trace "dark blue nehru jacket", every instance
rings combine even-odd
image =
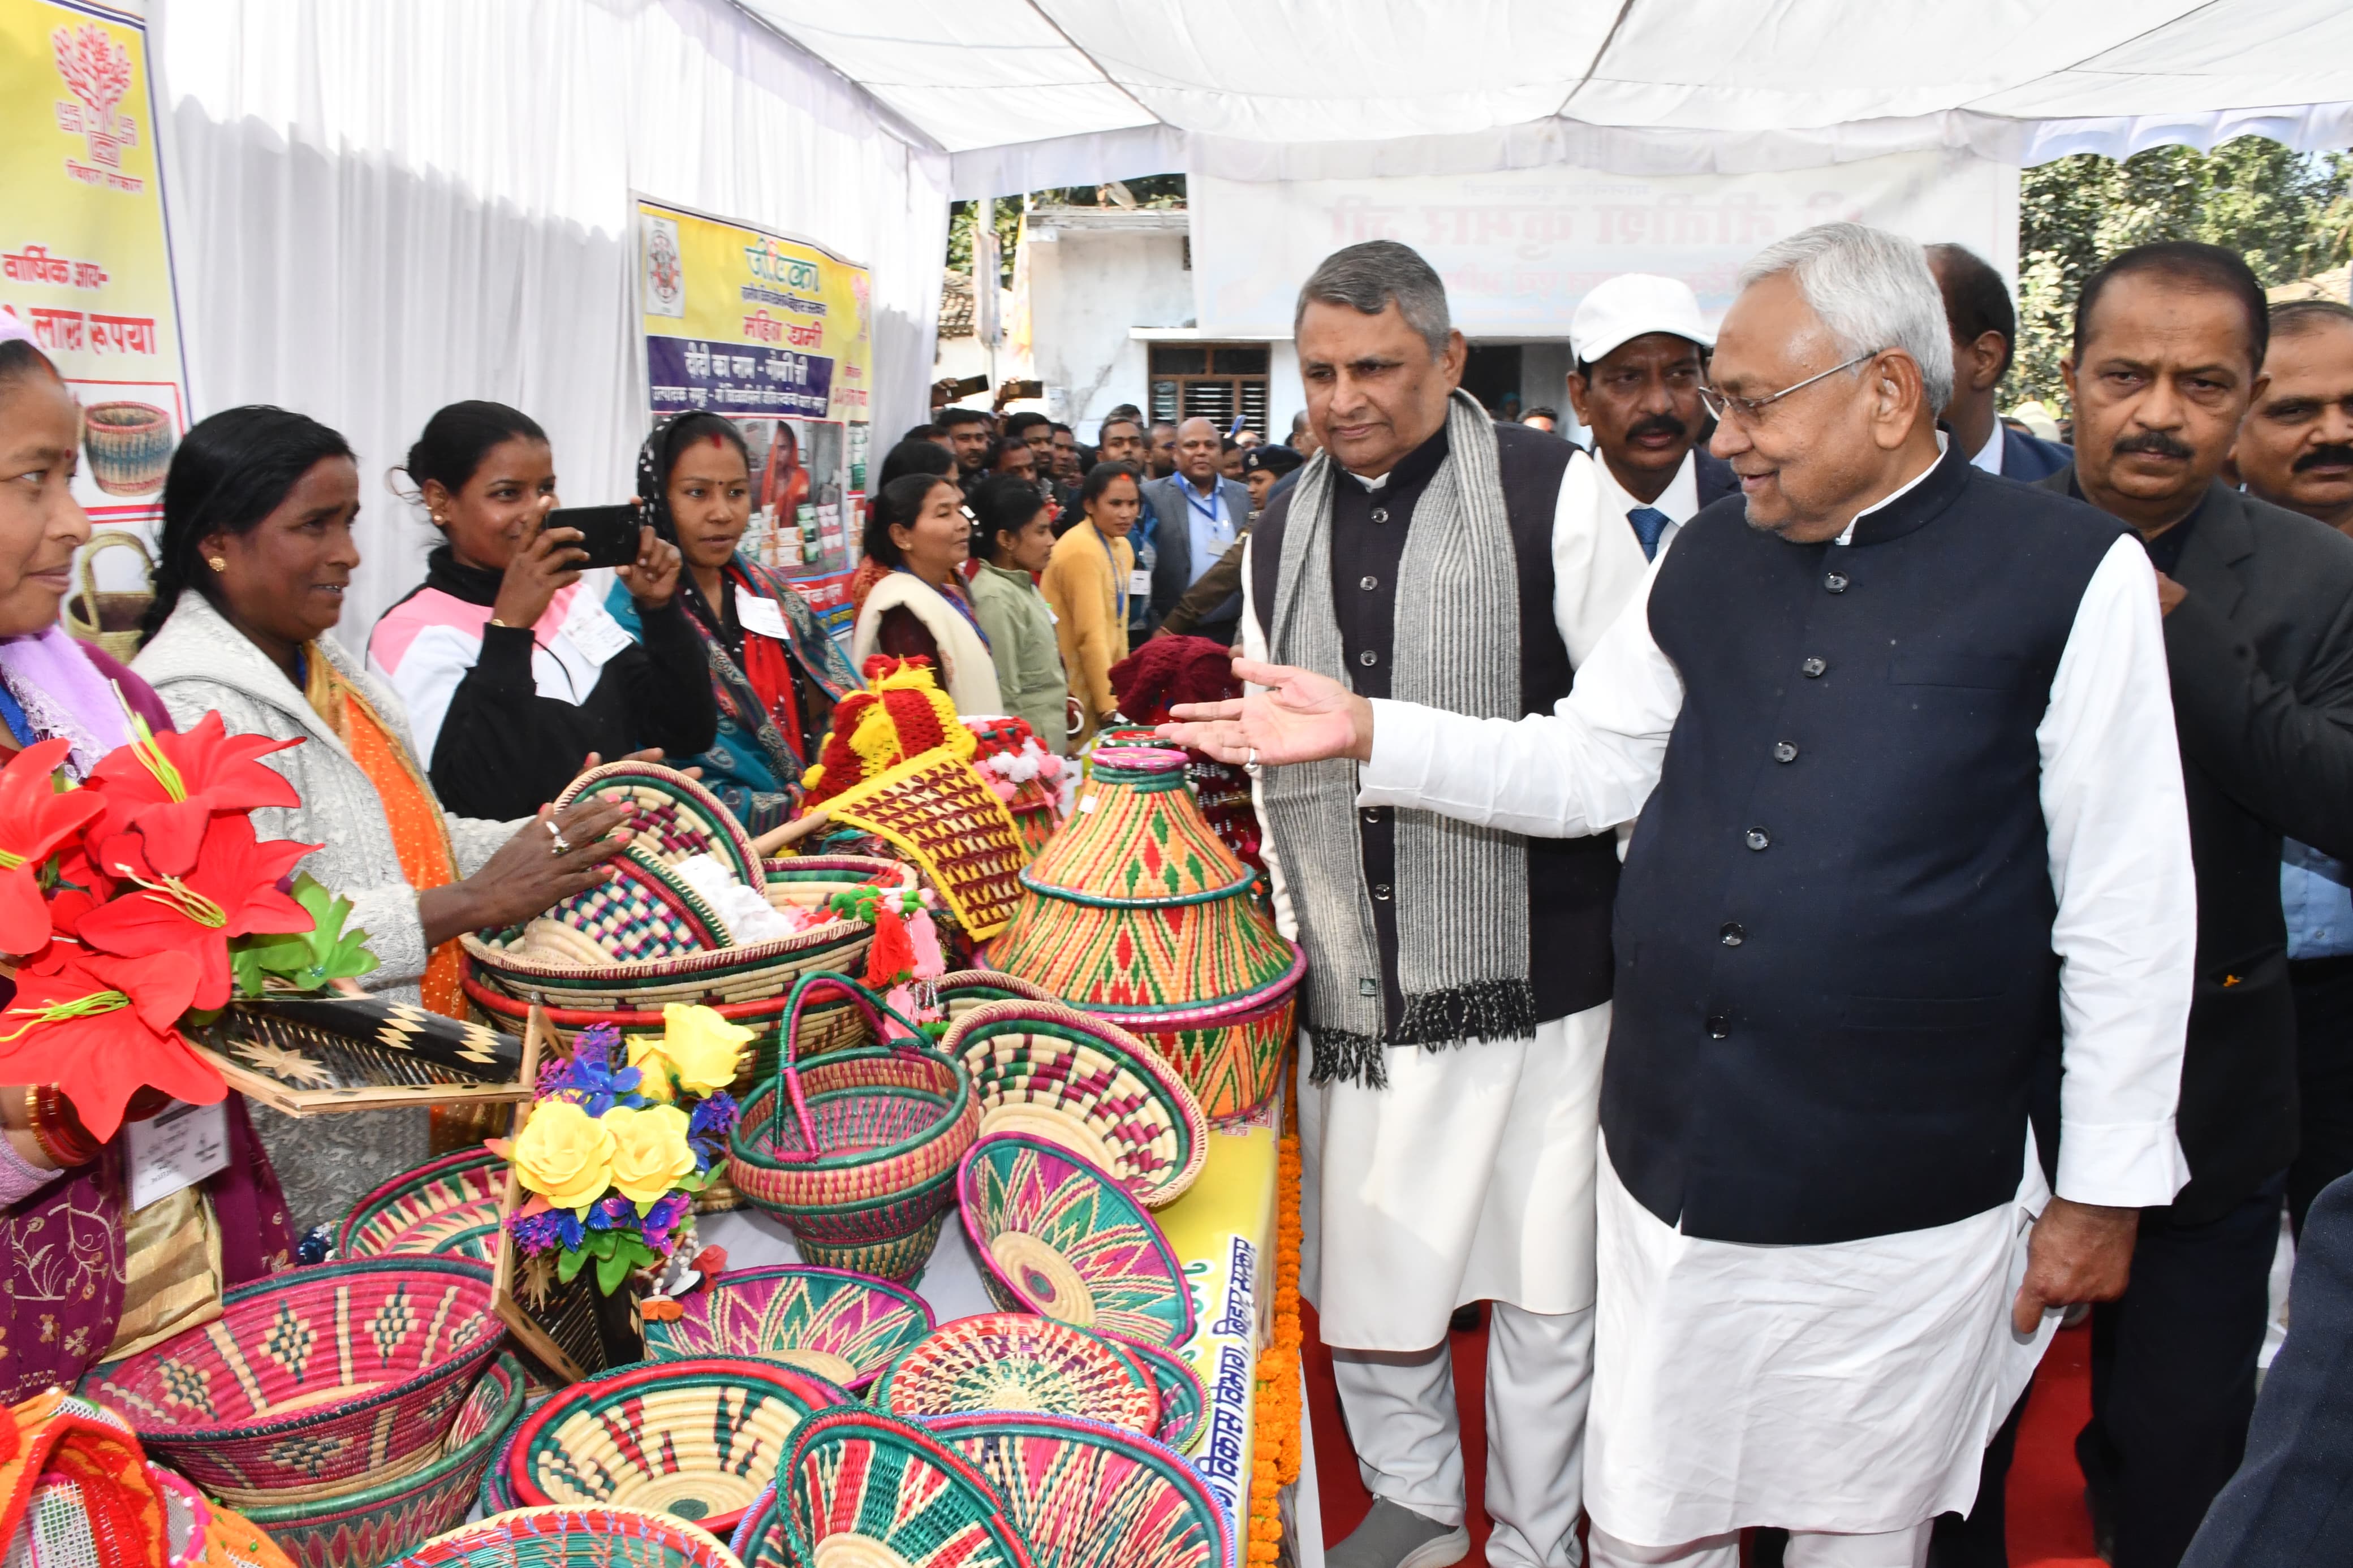
[[[1852,544],[1793,544],[1747,527],[1738,497],[1707,506],[1684,528],[1657,576],[1648,606],[1654,639],[1680,670],[1687,694],[1624,867],[1614,916],[1618,977],[1600,1112],[1613,1168],[1649,1212],[1694,1236],[1744,1243],[1818,1245],[1936,1226],[1987,1210],[2013,1196],[2021,1173],[2031,1089],[2057,1047],[2058,969],[2036,731],[2084,587],[2121,528],[2087,506],[1977,472],[1957,450],[1910,492],[1858,523]]]

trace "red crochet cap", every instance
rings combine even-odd
[[[1230,650],[1212,639],[1189,636],[1155,637],[1110,668],[1109,675],[1122,713],[1138,725],[1169,722],[1173,704],[1218,701],[1240,695],[1240,683],[1232,676]]]

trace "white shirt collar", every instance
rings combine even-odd
[[[1942,429],[1936,433],[1939,458],[1905,484],[1876,503],[1859,511],[1833,542],[1840,545],[1851,544],[1855,527],[1863,518],[1889,506],[1920,484],[1936,470],[1947,448],[1948,437]]]
[[[1989,438],[1971,457],[1972,467],[1997,477],[2000,475],[2004,446],[2005,427],[1998,417],[1994,422]]]
[[[1601,482],[1601,506],[1621,521],[1630,510],[1647,504],[1665,515],[1672,526],[1678,528],[1699,510],[1696,475],[1696,447],[1688,452],[1663,492],[1655,500],[1646,503],[1637,500],[1620,484],[1604,458],[1595,458]]]

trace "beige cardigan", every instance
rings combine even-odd
[[[898,606],[912,612],[938,644],[944,667],[939,682],[961,716],[996,716],[1007,713],[991,653],[971,624],[937,589],[905,571],[892,571],[877,581],[859,614],[854,630],[851,663],[862,675],[866,660],[879,650],[881,617],[885,610]]]

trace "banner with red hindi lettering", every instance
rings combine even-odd
[[[165,226],[155,105],[142,13],[133,5],[75,0],[0,0],[0,308],[24,323],[69,382],[84,409],[83,457],[74,491],[99,525],[145,522],[157,517],[168,462],[188,421],[187,383]]]

